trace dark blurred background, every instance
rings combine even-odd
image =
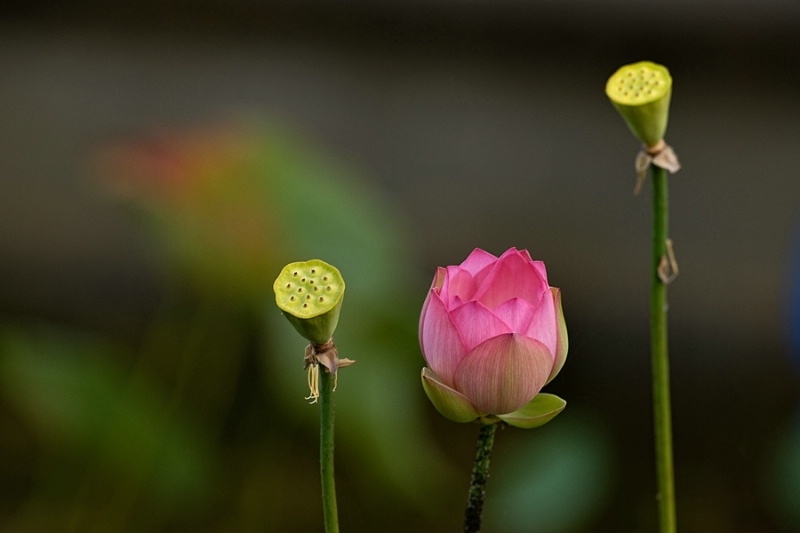
[[[681,274],[670,290],[674,434],[679,523],[683,532],[780,533],[800,530],[800,281],[800,185],[796,164],[800,105],[800,4],[790,0],[615,1],[213,1],[166,0],[105,2],[5,1],[0,16],[0,529],[7,531],[321,532],[317,454],[317,407],[307,405],[302,342],[272,304],[271,283],[289,261],[320,257],[338,266],[349,284],[336,344],[359,364],[342,371],[337,394],[337,461],[341,523],[344,531],[454,531],[459,529],[478,427],[447,422],[429,406],[418,381],[423,362],[415,336],[419,309],[436,266],[461,262],[475,246],[499,254],[514,245],[547,263],[551,284],[562,288],[572,348],[565,369],[547,390],[568,399],[566,411],[542,429],[498,433],[486,511],[486,531],[562,533],[656,530],[656,513],[651,421],[648,327],[650,189],[635,197],[633,162],[638,146],[604,96],[605,80],[619,65],[645,59],[668,65],[675,79],[668,139],[685,167],[671,179],[672,234]]]

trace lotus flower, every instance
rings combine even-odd
[[[540,393],[541,389],[559,373],[566,359],[568,342],[559,289],[549,287],[544,263],[532,260],[528,251],[511,248],[499,257],[476,248],[461,265],[438,269],[422,309],[419,334],[422,351],[428,366],[422,370],[422,383],[428,397],[443,416],[457,422],[480,421],[487,425],[501,421],[523,428],[536,427],[550,420],[564,408],[565,402],[556,396]]]

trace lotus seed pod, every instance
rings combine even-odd
[[[284,267],[273,285],[277,305],[289,321],[301,335],[315,345],[325,344],[332,337],[338,322],[345,287],[345,283],[338,269],[321,260],[313,259],[308,261],[291,263]]]
[[[663,139],[667,126],[672,84],[672,79],[666,67],[647,61],[622,66],[607,80],[606,93],[614,106],[620,113],[634,135],[648,147],[654,147]]]

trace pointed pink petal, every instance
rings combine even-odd
[[[529,328],[534,314],[534,306],[528,301],[518,298],[514,298],[507,301],[496,308],[491,312],[509,326],[511,331],[517,333],[527,334]]]
[[[534,304],[538,304],[544,294],[549,288],[543,280],[537,268],[518,253],[506,254],[498,260],[484,279],[480,281],[480,285],[473,298],[478,300],[491,309],[515,297],[523,298]]]
[[[510,256],[515,255],[522,255],[520,250],[519,250],[515,247],[511,247],[505,251],[499,258],[500,259]]]
[[[438,294],[432,289],[429,293],[421,319],[420,328],[420,343],[423,354],[430,367],[447,386],[453,386],[453,377],[456,367],[467,352],[463,342],[444,305]]]
[[[541,276],[545,283],[547,279],[546,268],[544,262],[540,261],[534,261],[527,249],[519,250],[512,247],[503,254],[501,255],[500,260],[503,260],[506,256],[517,255],[519,256],[527,262],[532,263]]]
[[[567,357],[568,347],[568,335],[561,300],[561,290],[556,288],[551,288],[555,299],[557,322],[557,348],[555,352],[555,359],[553,368],[547,382],[550,382],[560,371],[564,364]]]
[[[553,355],[556,355],[557,343],[557,319],[556,308],[553,293],[548,289],[538,306],[536,306],[533,312],[533,316],[528,328],[524,333],[528,336],[537,340],[545,344]]]
[[[445,285],[445,289],[442,294],[444,300],[450,309],[454,308],[457,303],[470,300],[475,292],[476,286],[472,276],[469,272],[459,267],[451,266],[447,268],[447,279]]]
[[[460,267],[467,271],[474,276],[478,274],[481,270],[497,261],[497,257],[477,247],[461,264]]]
[[[470,350],[485,340],[498,335],[512,332],[511,328],[496,316],[480,302],[471,301],[450,312],[452,320],[464,343],[465,352]]]
[[[469,352],[458,367],[455,374],[455,388],[468,397],[478,410],[490,414],[504,414],[513,412],[529,402],[542,388],[552,369],[553,357],[545,346],[537,341],[519,334],[505,334],[490,339],[479,345]]]
[[[429,305],[435,291],[433,286],[429,290],[426,298],[423,303],[420,315],[419,324],[419,335],[420,345],[422,345],[422,334],[425,317],[427,313]]]
[[[545,263],[541,261],[532,261],[532,264],[536,270],[539,274],[544,284],[548,284],[548,281]]]
[[[440,292],[440,290],[444,281],[444,277],[445,269],[438,267],[427,296],[423,304],[420,316],[419,332],[420,340],[420,345],[422,345],[422,332],[424,319],[426,315],[429,303],[434,292]]]

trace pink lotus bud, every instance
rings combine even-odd
[[[565,402],[554,396],[545,401],[532,402],[542,387],[557,375],[566,360],[568,343],[559,290],[549,287],[544,263],[532,260],[528,251],[511,248],[498,258],[480,249],[475,249],[461,265],[438,269],[422,309],[419,334],[422,351],[429,368],[423,369],[422,380],[424,389],[434,405],[445,417],[460,423],[479,419],[486,424],[501,420],[520,427],[534,427],[547,421],[563,409]]]

